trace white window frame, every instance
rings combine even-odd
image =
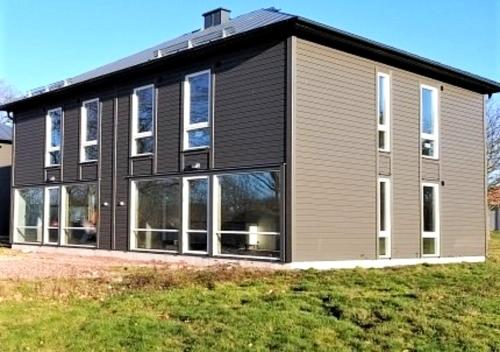
[[[378,177],[377,198],[378,199],[377,206],[377,226],[378,238],[385,238],[386,244],[385,242],[386,251],[386,255],[380,255],[380,251],[378,251],[378,258],[391,258],[391,249],[392,243],[391,239],[392,229],[392,193],[391,182],[390,178],[386,177]],[[386,230],[381,232],[380,228],[381,223],[380,210],[380,200],[381,202],[380,185],[381,183],[385,183],[385,218]],[[378,241],[377,246],[378,248]]]
[[[94,162],[98,159],[86,159],[85,148],[93,146],[98,146],[98,141],[100,132],[101,110],[99,98],[95,98],[93,99],[87,100],[83,102],[81,107],[80,140],[80,163],[89,162]],[[97,135],[95,140],[87,141],[87,110],[85,105],[93,102],[97,102],[98,109],[97,114],[98,114],[97,119]]]
[[[130,185],[130,189],[129,226],[129,244],[130,248],[134,251],[152,252],[165,253],[172,253],[177,254],[181,252],[181,248],[178,248],[178,250],[158,249],[154,249],[138,248],[137,245],[136,232],[162,232],[177,233],[178,237],[178,240],[180,240],[181,229],[166,229],[144,228],[136,228],[136,222],[135,211],[138,201],[137,182],[153,181],[162,180],[168,177],[163,177],[161,178],[151,178],[143,179],[145,178],[131,180]]]
[[[422,227],[421,246],[422,250],[421,253],[422,257],[436,257],[440,256],[440,191],[438,183],[432,183],[429,182],[421,184],[421,229]],[[424,231],[424,187],[429,187],[433,188],[434,196],[434,207],[435,231],[431,232],[427,231]],[[426,238],[431,238],[435,240],[435,249],[436,249],[434,254],[423,254],[423,240]]]
[[[154,84],[150,84],[135,88],[132,95],[132,102],[131,106],[132,110],[131,117],[131,149],[131,156],[135,156],[152,155],[155,151],[153,146],[153,152],[137,153],[137,148],[136,141],[139,139],[150,137],[154,138],[154,135],[156,123],[156,111],[157,101],[156,103],[157,96],[155,86]],[[139,132],[137,127],[138,123],[138,105],[137,92],[146,89],[152,89],[153,91],[152,98],[153,96],[152,113],[152,125],[150,131]]]
[[[60,214],[59,221],[60,225],[59,230],[59,242],[61,246],[66,246],[88,248],[97,248],[99,244],[100,221],[99,192],[98,184],[94,182],[89,183],[79,183],[68,185],[61,186],[60,191]],[[97,213],[98,218],[95,230],[96,230],[96,245],[76,244],[67,244],[66,237],[66,230],[84,230],[95,229],[92,227],[65,227],[66,222],[67,204],[67,188],[72,186],[83,185],[81,184],[90,185],[96,185],[97,197],[96,201],[97,209],[98,215]]]
[[[46,116],[46,139],[45,144],[46,142],[45,149],[45,166],[48,167],[60,166],[61,163],[55,164],[51,164],[50,152],[54,152],[59,151],[60,155],[60,161],[62,160],[62,156],[61,147],[63,136],[63,128],[64,112],[62,107],[52,109],[48,110]],[[60,136],[61,134],[60,144],[57,146],[51,146],[52,136],[52,126],[50,114],[55,111],[61,111],[60,117],[61,115],[60,128]]]
[[[274,257],[258,256],[247,255],[227,254],[221,253],[221,243],[220,238],[222,234],[252,235],[253,234],[257,235],[276,236],[282,237],[281,232],[262,232],[260,231],[252,233],[249,231],[242,231],[220,230],[219,225],[219,221],[221,210],[221,199],[220,177],[228,175],[237,175],[255,172],[259,171],[244,171],[246,172],[230,173],[226,173],[218,174],[213,176],[213,193],[212,205],[213,209],[212,228],[212,248],[214,256],[223,257],[243,258],[248,259],[262,259],[268,261],[281,261],[283,254],[283,248],[280,248],[280,255],[278,258]],[[267,170],[265,171],[279,172],[279,170]],[[283,215],[280,212],[280,222]],[[282,178],[280,174],[280,183]]]
[[[210,251],[211,243],[209,238],[210,218],[210,181],[208,176],[192,176],[190,177],[184,177],[182,185],[182,247],[182,253],[199,254],[206,254]],[[189,181],[194,180],[198,180],[203,178],[207,183],[207,225],[206,230],[193,230],[189,229]],[[189,250],[189,233],[197,233],[206,234],[207,240],[207,251],[201,251]]]
[[[390,97],[391,89],[391,80],[390,75],[382,72],[377,72],[377,102],[376,100],[377,107],[376,112],[377,110],[377,120],[378,132],[384,132],[384,148],[378,147],[379,151],[390,152],[391,148],[391,95]],[[380,86],[379,81],[381,77],[385,79],[384,91],[385,103],[384,101],[385,120],[385,124],[380,124],[379,110],[380,90]],[[379,137],[379,133],[377,133],[377,141]]]
[[[420,130],[421,134],[420,143],[421,155],[423,158],[434,159],[434,160],[439,159],[439,96],[438,89],[435,87],[423,84],[420,84]],[[423,132],[424,123],[423,112],[423,90],[426,89],[432,91],[432,98],[433,104],[432,109],[434,118],[433,123],[433,133],[431,134]],[[433,151],[434,151],[432,156],[423,155],[422,144],[423,140],[429,140],[433,141],[434,145]]]
[[[20,199],[19,192],[24,189],[42,189],[42,192],[44,192],[44,187],[27,187],[19,188],[14,190],[14,210],[13,227],[12,231],[13,237],[12,239],[14,243],[33,244],[42,244],[44,239],[44,226],[45,218],[44,220],[45,214],[44,216],[45,208],[45,195],[44,197],[44,201],[42,213],[42,222],[40,226],[20,226],[18,223],[18,206]],[[39,231],[40,235],[40,241],[33,242],[31,241],[19,241],[19,236],[18,229],[28,229],[33,230],[35,229]]]
[[[45,187],[44,192],[44,207],[43,213],[44,211],[43,220],[43,244],[48,244],[55,245],[60,243],[61,235],[61,186],[48,186],[50,187]],[[49,226],[50,202],[50,190],[54,190],[52,189],[57,189],[59,193],[58,200],[59,204],[58,208],[58,212],[59,226],[57,227]],[[49,231],[54,229],[58,229],[58,242],[49,242]]]
[[[183,136],[183,151],[190,150],[205,149],[209,148],[212,141],[212,137],[210,137],[210,142],[208,146],[189,147],[189,143],[188,132],[199,129],[210,128],[210,124],[212,117],[212,80],[211,69],[200,71],[186,75],[183,84],[183,127],[184,131]],[[190,88],[189,79],[195,76],[208,74],[208,115],[207,122],[203,122],[191,124],[190,121]]]

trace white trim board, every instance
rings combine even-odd
[[[394,259],[357,260],[329,261],[319,261],[295,262],[287,264],[288,267],[292,269],[316,269],[320,270],[337,269],[369,268],[380,268],[425,264],[441,264],[464,263],[474,263],[483,262],[486,260],[486,256],[463,256],[461,257],[450,257],[418,258]]]
[[[378,268],[425,264],[479,263],[486,260],[486,256],[474,256],[427,258],[387,259],[361,260],[331,261],[317,261],[286,263],[280,263],[275,261],[251,260],[243,259],[232,257],[216,257],[185,255],[181,255],[167,252],[157,253],[134,251],[117,251],[92,248],[85,248],[45,246],[41,246],[37,244],[12,244],[13,249],[27,252],[50,253],[55,253],[63,255],[86,256],[105,257],[116,258],[133,261],[157,261],[169,263],[204,267],[216,265],[237,265],[243,267],[251,267],[280,270],[309,269],[327,270],[332,269]]]

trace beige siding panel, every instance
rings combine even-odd
[[[422,180],[425,181],[439,181],[440,179],[440,162],[437,160],[432,160],[423,158],[422,161]]]
[[[11,144],[1,143],[0,144],[0,167],[9,166],[11,165],[12,161],[12,157],[11,155],[12,151]]]
[[[374,114],[375,98],[374,66],[369,61],[323,46],[298,39],[296,57],[296,83],[297,91],[295,105],[295,176],[294,181],[295,203],[295,225],[292,243],[292,260],[297,261],[363,259],[374,259],[376,252],[376,130]]]
[[[391,158],[390,154],[384,153],[379,153],[378,166],[379,175],[388,176],[392,175],[391,174]]]
[[[483,119],[483,99],[482,95],[451,86],[446,86],[441,94],[441,177],[445,182],[445,186],[441,188],[441,233],[441,248],[442,256],[485,255],[485,237],[486,229],[484,193],[484,164]]]

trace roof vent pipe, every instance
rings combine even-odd
[[[204,29],[205,29],[222,24],[227,23],[230,19],[230,10],[221,7],[207,12],[203,14],[204,20]]]

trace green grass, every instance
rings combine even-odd
[[[500,234],[493,234],[490,244],[490,257],[486,263],[410,267],[389,269],[286,272],[267,272],[244,269],[224,268],[198,270],[130,269],[110,279],[78,280],[50,280],[31,282],[0,281],[0,351],[126,351],[267,351],[496,351],[500,351]]]

